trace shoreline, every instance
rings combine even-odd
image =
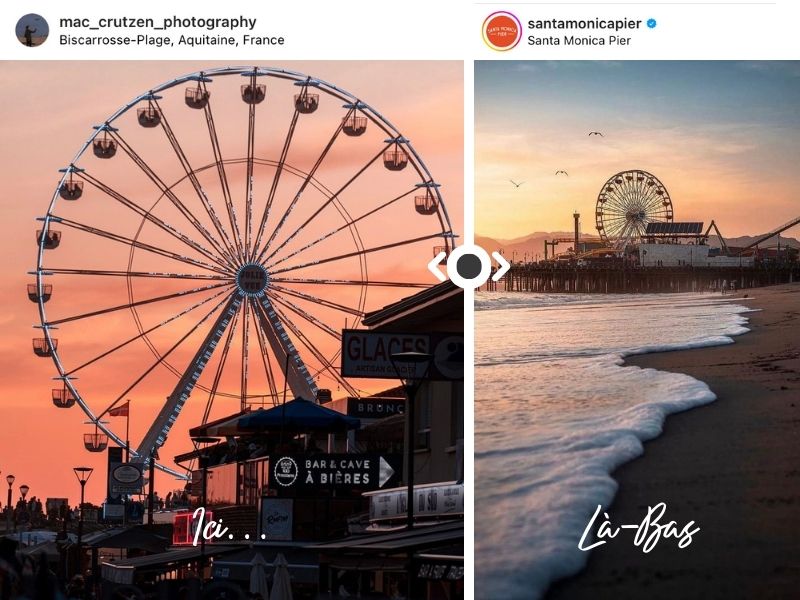
[[[591,553],[586,568],[576,576],[552,584],[546,600],[622,598],[725,598],[740,597],[785,598],[795,597],[800,576],[800,518],[800,367],[800,283],[744,290],[731,297],[762,311],[748,313],[750,333],[734,337],[734,344],[628,356],[625,365],[684,373],[707,384],[717,397],[715,402],[668,416],[661,436],[645,443],[645,454],[611,473],[620,486],[611,507],[604,507],[615,524],[639,523],[649,507],[665,501],[667,508],[663,522],[675,520],[679,529],[692,520],[701,528],[687,548],[678,550],[676,539],[664,539],[647,555],[633,545],[633,534],[626,532]]]

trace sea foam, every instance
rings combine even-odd
[[[589,556],[577,548],[579,538],[598,504],[608,508],[618,488],[611,474],[617,467],[643,454],[643,442],[660,435],[667,415],[714,401],[715,397],[706,384],[686,375],[622,365],[626,356],[648,352],[667,351],[732,343],[732,337],[746,332],[746,308],[705,295],[658,296],[605,298],[569,296],[565,307],[555,296],[520,295],[509,300],[479,297],[483,312],[476,314],[476,497],[475,506],[476,598],[541,598],[553,581],[580,572]]]

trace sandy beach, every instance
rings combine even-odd
[[[640,523],[650,505],[666,502],[667,512],[663,521],[676,520],[679,529],[692,519],[700,529],[686,549],[678,549],[675,539],[664,539],[647,555],[633,545],[633,532],[627,531],[592,552],[586,569],[576,577],[554,584],[547,599],[587,599],[798,598],[800,577],[800,284],[745,290],[737,294],[743,304],[762,311],[749,314],[751,332],[736,338],[732,345],[631,357],[627,364],[688,374],[707,383],[717,396],[715,403],[668,417],[662,435],[645,444],[645,454],[613,472],[620,487],[612,507],[605,507],[615,524]]]

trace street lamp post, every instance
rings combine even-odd
[[[8,491],[6,509],[6,534],[11,532],[12,504],[12,486],[15,480],[15,476],[13,474],[9,474],[6,478],[8,485]]]
[[[207,485],[209,458],[206,453],[202,453],[198,459],[202,477],[201,487],[200,506],[207,510],[206,506],[207,498]],[[199,571],[201,583],[204,580],[206,563],[205,544],[206,540],[201,529],[200,536],[200,560]],[[203,447],[203,451],[210,445],[219,441],[216,437],[198,436],[192,438],[195,443]],[[201,525],[205,525],[204,521]]]
[[[415,424],[415,402],[417,393],[427,376],[432,358],[430,354],[418,352],[401,352],[391,354],[390,359],[394,370],[401,382],[407,398],[407,408],[406,412],[407,422],[406,456],[407,468],[407,511],[406,522],[408,531],[414,528],[414,466],[415,436],[414,432]],[[409,553],[407,596],[409,600],[414,598],[413,560]]]
[[[28,485],[24,484],[19,487],[22,503],[22,512],[20,516],[24,516],[29,518],[29,513],[27,509],[26,497],[30,489]],[[28,518],[22,526],[22,531],[24,531],[26,525],[29,521]]]
[[[87,467],[75,467],[73,470],[80,484],[81,488],[79,511],[79,517],[77,539],[77,574],[81,574],[83,569],[82,552],[82,540],[84,516],[84,512],[83,508],[85,495],[85,486],[93,471],[93,468]]]

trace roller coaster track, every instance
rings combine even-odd
[[[760,244],[794,226],[800,224],[800,217],[796,217],[788,222],[764,235],[757,239],[757,240],[746,246],[739,252],[739,256],[747,250],[759,245]]]

